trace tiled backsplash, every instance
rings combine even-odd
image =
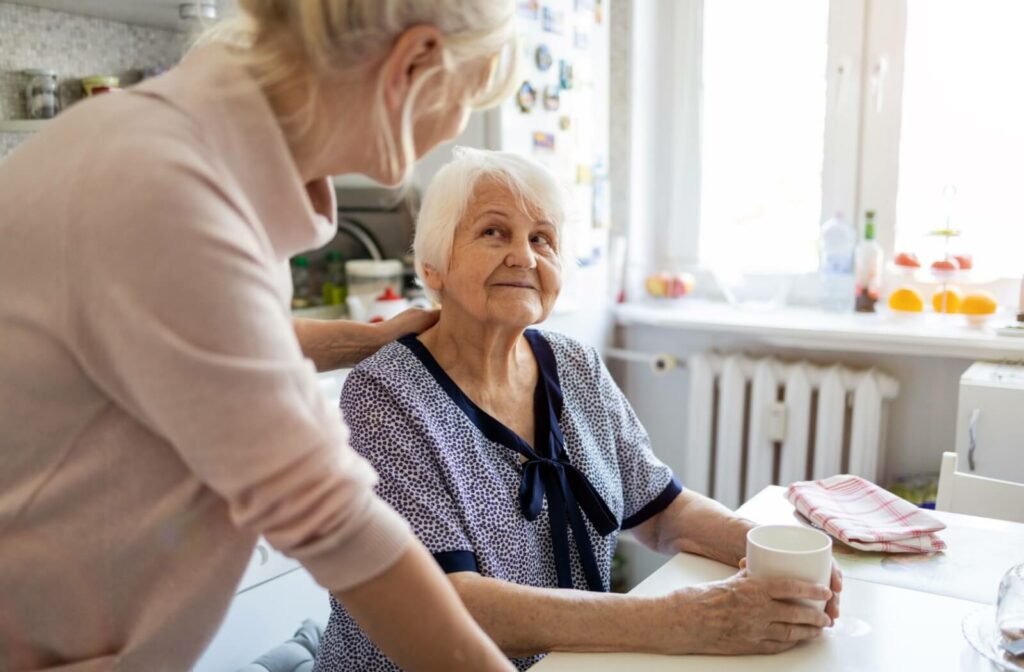
[[[55,70],[61,83],[61,101],[66,107],[82,96],[78,81],[81,77],[96,74],[114,74],[122,77],[124,83],[131,83],[139,78],[140,71],[150,68],[171,66],[179,60],[187,42],[187,34],[73,15],[4,2],[0,2],[0,119],[20,119],[26,117],[24,94],[25,78],[21,71],[30,68],[43,68]],[[0,160],[29,136],[25,133],[0,133]]]

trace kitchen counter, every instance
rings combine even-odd
[[[860,313],[828,314],[814,308],[786,307],[772,310],[738,309],[728,304],[695,299],[683,299],[672,303],[635,302],[617,305],[613,310],[617,323],[626,326],[636,325],[697,331],[741,334],[773,346],[835,351],[985,359],[1024,359],[1024,338],[998,335],[993,328],[1009,322],[1007,318],[994,316],[985,329],[967,326],[963,315],[914,314],[905,316],[888,313],[864,314]]]

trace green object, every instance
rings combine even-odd
[[[933,509],[937,493],[938,476],[934,474],[913,474],[898,477],[886,487],[888,491],[920,507]]]
[[[293,309],[309,307],[312,303],[311,275],[309,269],[309,260],[304,256],[298,256],[291,259],[291,270],[293,290],[291,306]]]
[[[326,305],[339,305],[345,303],[347,296],[347,286],[344,274],[344,263],[342,255],[337,251],[328,251],[325,258],[326,266],[324,281],[321,288],[323,300]]]
[[[867,211],[865,214],[866,219],[865,226],[865,240],[874,240],[876,236],[874,219],[875,215],[875,211]]]

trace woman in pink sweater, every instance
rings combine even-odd
[[[200,654],[222,618],[259,534],[302,564],[345,605],[381,649],[407,669],[508,669],[508,663],[466,613],[442,573],[395,512],[373,495],[374,471],[348,447],[345,424],[317,388],[314,369],[351,364],[403,333],[428,326],[431,316],[413,313],[382,327],[290,321],[288,258],[326,242],[334,234],[335,202],[328,175],[358,172],[390,185],[405,180],[416,157],[461,131],[469,109],[497,102],[512,86],[514,0],[238,0],[242,16],[169,73],[125,92],[109,94],[73,106],[0,165],[0,670],[185,670]]]

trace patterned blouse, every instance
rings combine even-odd
[[[607,591],[619,531],[638,525],[666,508],[682,490],[669,468],[653,455],[647,434],[595,350],[557,333],[528,330],[525,334],[540,369],[534,401],[536,435],[533,447],[476,405],[457,387],[414,334],[388,345],[350,372],[342,393],[341,406],[351,429],[351,446],[369,460],[379,473],[378,494],[408,520],[416,534],[446,572],[468,571],[519,584],[539,587]],[[399,669],[370,642],[344,608],[331,597],[332,613],[319,651],[315,672]],[[542,658],[538,655],[511,661],[524,670]]]

